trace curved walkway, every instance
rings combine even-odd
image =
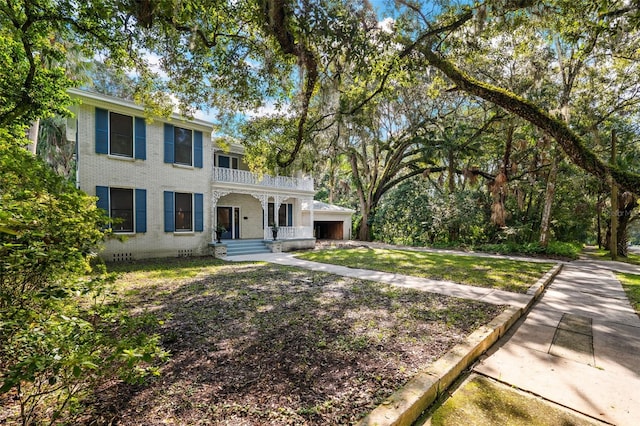
[[[531,300],[531,295],[521,294],[494,289],[460,284],[454,282],[429,279],[394,273],[375,271],[309,261],[300,259],[289,253],[269,253],[267,254],[257,254],[234,256],[228,257],[227,260],[238,261],[264,261],[289,266],[293,266],[314,271],[325,272],[348,277],[381,282],[401,287],[415,289],[455,297],[478,300],[497,305],[510,305],[521,308],[526,306]]]
[[[524,390],[608,424],[623,426],[640,425],[640,319],[633,309],[613,271],[640,274],[640,267],[617,262],[589,260],[580,260],[567,263],[530,310],[487,353],[474,367],[475,372]],[[524,295],[408,276],[306,261],[285,253],[239,256],[228,259],[236,261],[264,261],[381,282],[448,295],[526,308],[535,296],[531,294]],[[522,260],[541,261],[537,259],[516,258]],[[459,252],[466,256],[474,253]]]

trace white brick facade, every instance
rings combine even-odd
[[[209,246],[214,240],[219,208],[230,208],[233,216],[233,234],[225,238],[254,239],[270,239],[270,228],[265,226],[268,207],[275,209],[276,223],[278,208],[282,205],[287,211],[287,223],[280,223],[280,238],[296,240],[300,245],[312,247],[315,240],[311,225],[303,226],[302,205],[313,200],[313,181],[307,178],[257,176],[247,171],[241,146],[233,145],[230,153],[215,147],[211,139],[212,124],[201,120],[186,120],[176,115],[170,119],[156,117],[141,124],[145,114],[144,109],[132,102],[79,90],[71,90],[70,94],[81,102],[76,108],[77,186],[91,196],[98,196],[98,205],[108,211],[112,189],[131,189],[135,195],[133,212],[136,222],[133,232],[115,233],[119,237],[107,240],[100,254],[106,261],[128,260],[159,257],[194,256],[209,254]],[[112,113],[135,117],[133,135],[134,156],[130,157],[107,154],[100,142],[111,144],[110,123],[104,125]],[[193,135],[193,167],[166,162],[166,124],[191,130]],[[167,228],[167,217],[173,217],[166,212],[167,194],[193,193],[192,230],[176,232]],[[195,134],[202,132],[202,168],[196,163]],[[144,159],[138,158],[138,127],[144,127]],[[145,214],[137,212],[139,192],[144,193]],[[218,165],[219,157],[236,158],[225,165]],[[202,199],[202,211],[197,215],[196,198]],[[195,225],[196,215],[202,219],[202,230]],[[137,219],[144,216],[144,225],[139,228]]]
[[[211,124],[201,121],[183,121],[174,116],[171,120],[156,118],[146,124],[146,159],[141,160],[96,153],[95,107],[133,116],[144,117],[143,109],[133,104],[103,96],[89,96],[83,92],[71,92],[83,102],[77,108],[77,180],[80,189],[95,197],[97,186],[146,189],[147,198],[146,214],[147,230],[143,233],[123,233],[124,241],[113,239],[106,241],[104,249],[100,254],[106,260],[136,259],[155,257],[170,257],[207,254],[211,233],[211,222],[208,207],[210,203],[210,178],[212,165]],[[204,195],[204,232],[164,232],[164,191],[199,193]],[[165,122],[178,126],[203,132],[203,168],[198,168],[164,163],[163,127]]]

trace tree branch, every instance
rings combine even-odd
[[[474,95],[491,102],[537,126],[554,138],[573,162],[586,171],[603,180],[610,176],[623,188],[640,195],[640,174],[625,171],[604,162],[585,146],[584,141],[567,126],[564,122],[553,117],[531,102],[522,98],[508,91],[476,80],[458,69],[450,62],[424,45],[420,51],[433,67],[437,68],[453,81],[459,88],[469,94]]]

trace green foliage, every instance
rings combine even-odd
[[[374,223],[374,233],[377,239],[384,242],[417,246],[451,244],[475,244],[489,240],[495,232],[488,222],[488,201],[485,194],[480,191],[467,190],[445,195],[435,191],[430,183],[419,177],[404,182],[390,192],[376,212]]]
[[[536,242],[530,243],[520,243],[508,242],[497,244],[484,244],[473,246],[475,250],[494,253],[503,254],[538,255],[549,257],[554,257],[570,259],[577,259],[582,251],[582,244],[575,243],[552,241],[545,247]]]
[[[55,9],[56,5],[53,1],[40,1],[39,8],[33,7],[28,10],[34,14],[30,16],[22,5],[9,5],[4,0],[0,9],[0,69],[11,71],[0,73],[0,127],[10,130],[15,135],[19,135],[27,125],[36,119],[46,117],[56,113],[63,113],[70,100],[65,90],[71,85],[71,80],[66,76],[63,68],[46,66],[50,61],[63,59],[64,55],[64,48],[55,37],[58,29],[64,33],[62,21],[53,26],[48,20],[37,19]]]
[[[151,334],[155,319],[149,315],[129,316],[111,296],[109,286],[114,277],[104,275],[95,261],[96,269],[90,266],[97,247],[104,237],[101,227],[106,221],[104,213],[96,208],[95,201],[49,169],[47,165],[26,151],[5,130],[0,130],[0,292],[0,392],[19,405],[19,417],[22,424],[57,423],[69,422],[83,411],[82,401],[101,383],[114,378],[134,381],[158,372],[153,363],[167,355],[159,346],[158,337]]]

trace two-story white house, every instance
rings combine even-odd
[[[76,141],[77,186],[90,195],[98,196],[98,206],[106,211],[113,220],[112,231],[118,237],[107,241],[101,255],[107,261],[127,260],[144,258],[206,255],[215,251],[220,255],[247,252],[312,248],[314,243],[313,179],[301,175],[294,177],[257,175],[249,171],[243,159],[243,147],[234,143],[227,152],[215,146],[211,140],[212,123],[196,119],[189,120],[177,115],[167,118],[155,117],[151,120],[145,119],[144,108],[132,102],[96,93],[73,89],[69,93],[80,102],[75,108],[76,117],[68,123],[68,137]],[[215,244],[217,227],[224,227],[221,244]],[[272,227],[274,223],[278,228],[277,242],[273,243]]]

